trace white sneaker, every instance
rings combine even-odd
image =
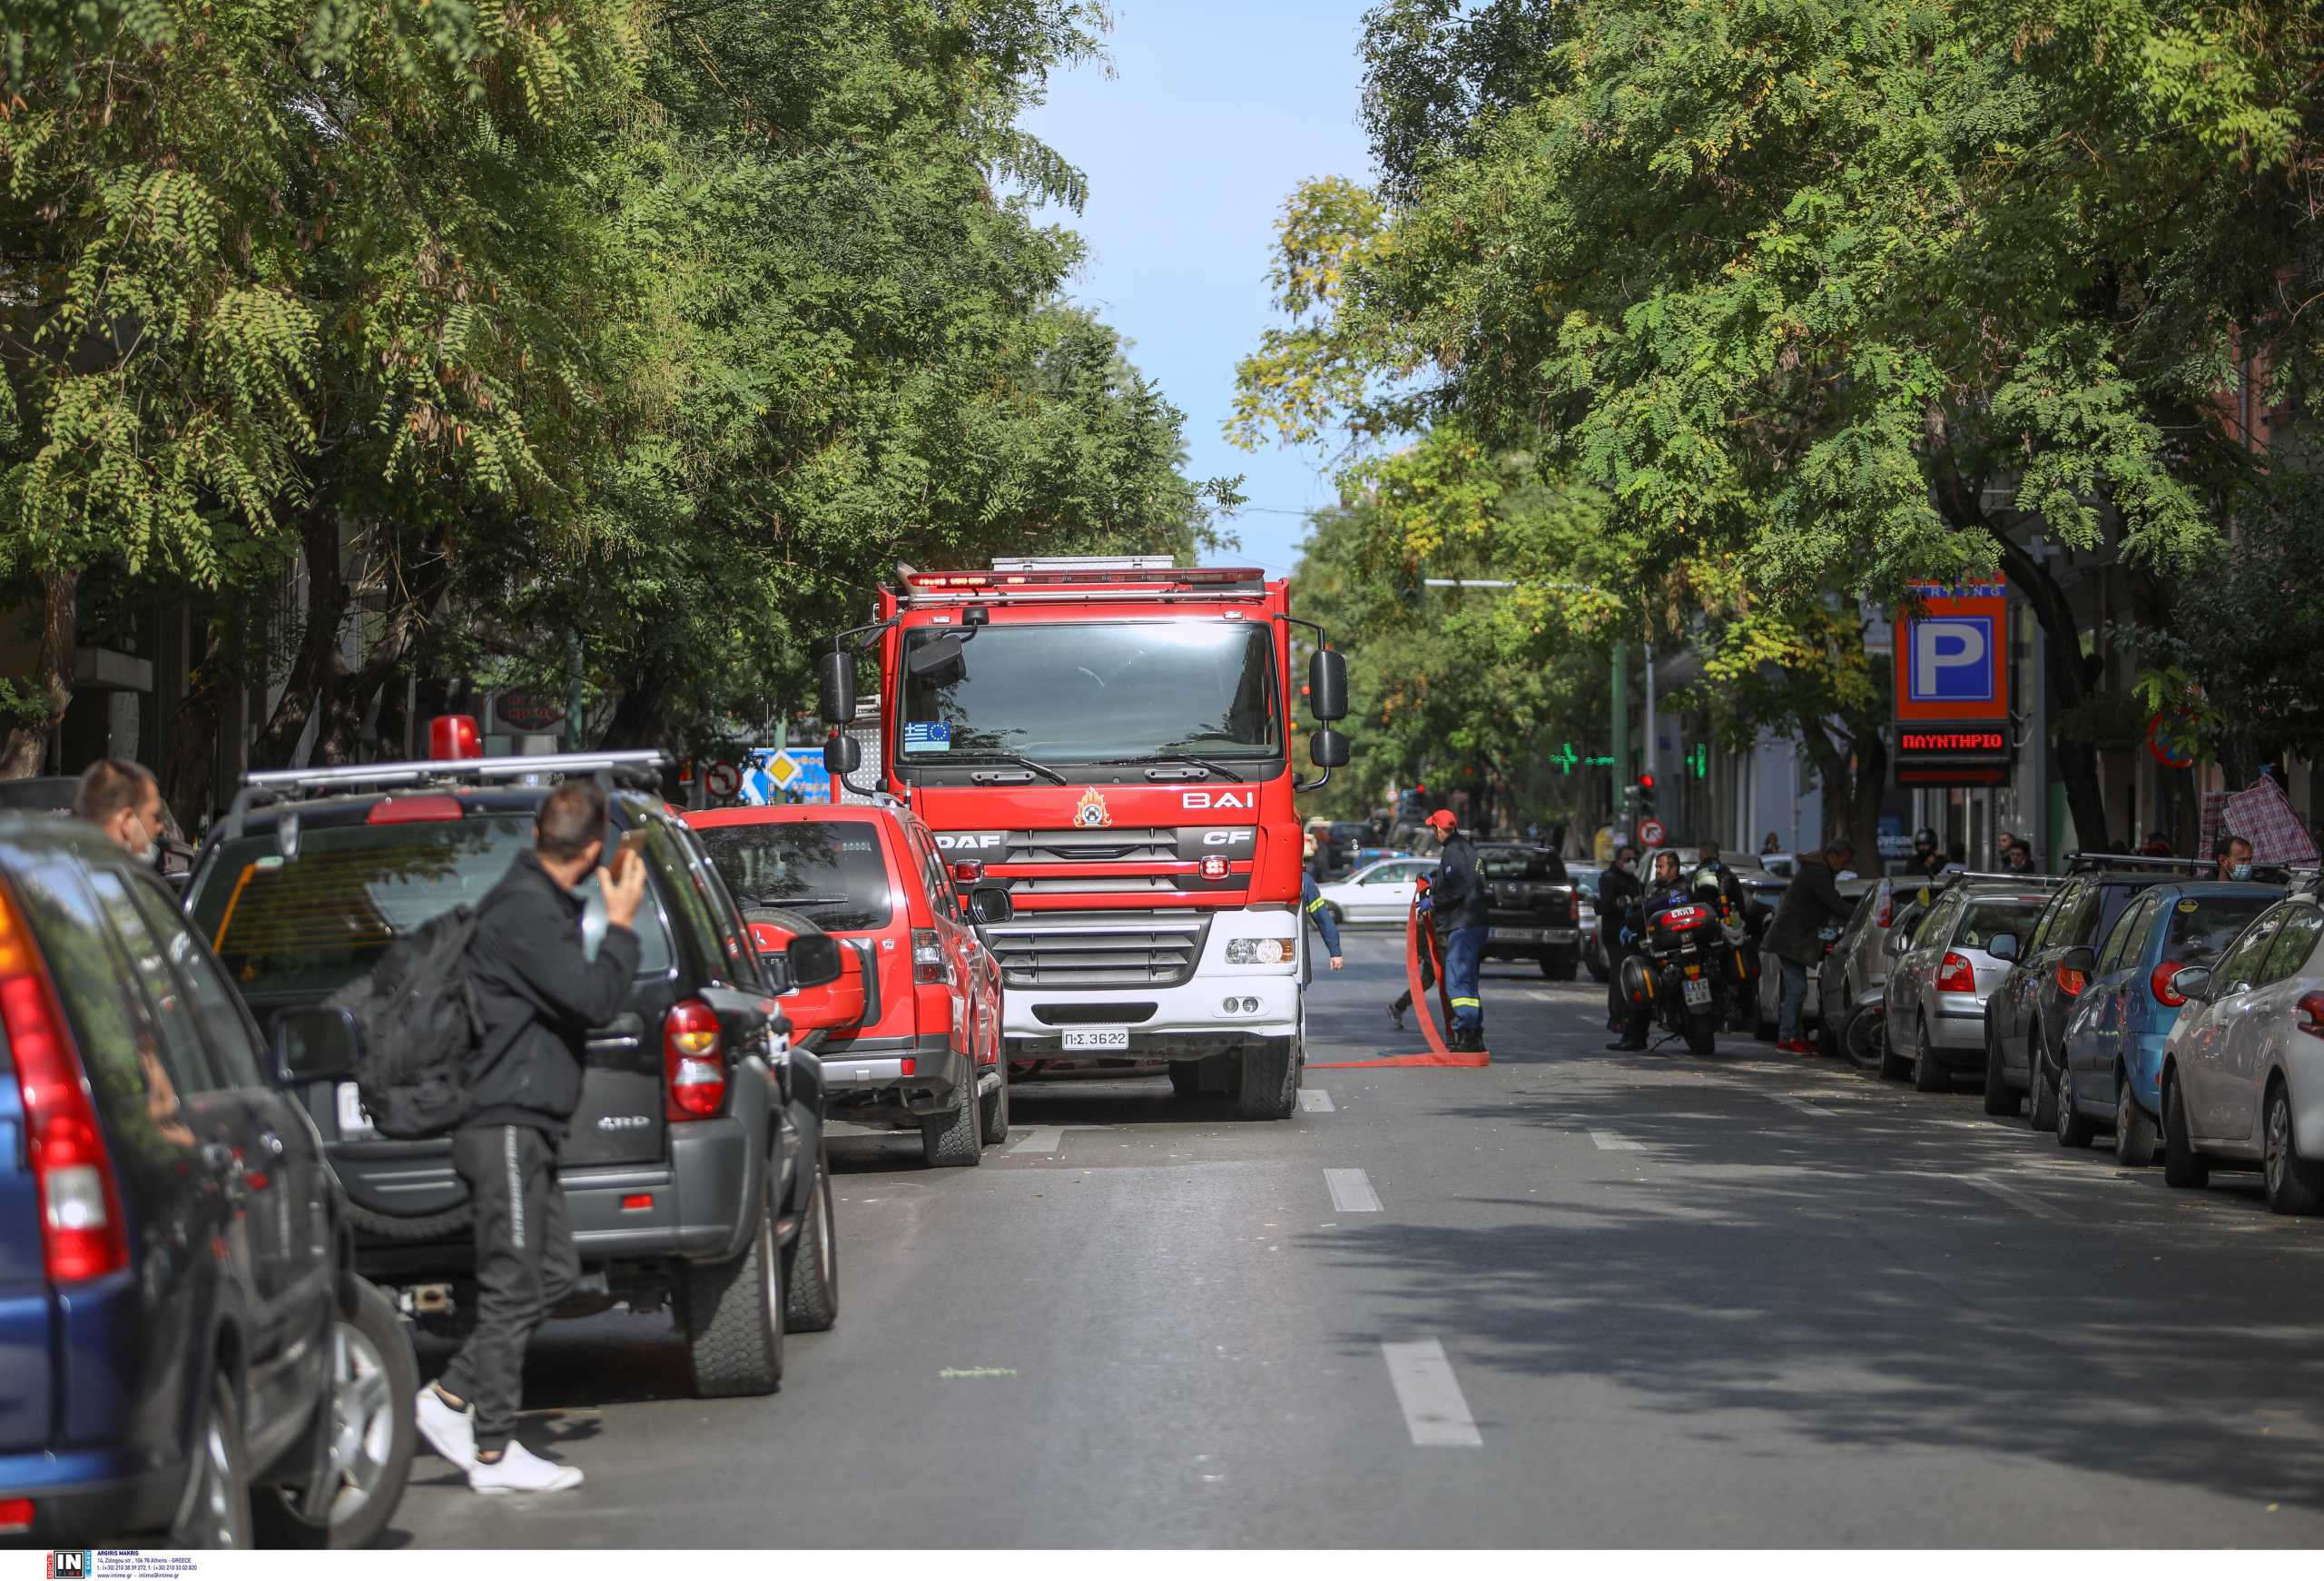
[[[471,1411],[455,1410],[431,1385],[421,1388],[416,1398],[415,1414],[418,1431],[438,1455],[465,1472],[473,1468],[477,1463],[473,1418]]]
[[[577,1487],[584,1480],[583,1473],[576,1467],[553,1464],[534,1455],[518,1443],[511,1439],[499,1461],[476,1461],[468,1469],[468,1480],[472,1490],[480,1494],[552,1492]]]

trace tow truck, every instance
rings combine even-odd
[[[1317,626],[1291,616],[1288,581],[1239,568],[1180,568],[1165,556],[997,560],[988,571],[929,572],[900,566],[897,584],[879,589],[874,622],[834,636],[818,667],[826,763],[836,786],[902,800],[933,833],[950,881],[964,893],[1002,973],[1004,1050],[1011,1064],[1162,1060],[1179,1095],[1231,1098],[1245,1117],[1282,1119],[1294,1112],[1304,1059],[1305,944],[1299,908],[1303,847],[1294,794],[1321,786],[1347,760],[1345,661]],[[1312,634],[1305,692],[1318,727],[1306,734],[1318,777],[1301,781],[1293,769],[1293,628]],[[875,653],[880,684],[876,783],[858,785],[864,746],[853,735],[859,656]]]

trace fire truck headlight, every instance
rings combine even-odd
[[[1293,941],[1276,937],[1231,939],[1226,944],[1226,960],[1230,964],[1276,965],[1291,959],[1294,947]]]

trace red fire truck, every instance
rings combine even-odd
[[[1231,1096],[1247,1117],[1283,1118],[1293,1112],[1304,1057],[1301,830],[1292,799],[1347,760],[1347,740],[1327,724],[1307,734],[1317,779],[1296,782],[1293,759],[1293,627],[1313,634],[1306,700],[1319,722],[1345,714],[1345,658],[1325,646],[1321,628],[1290,616],[1288,583],[1249,568],[1177,568],[1165,557],[998,560],[989,572],[924,572],[900,567],[900,585],[880,590],[876,623],[836,637],[820,666],[822,715],[835,727],[825,754],[835,784],[901,798],[935,834],[950,876],[1002,968],[1007,1054],[1012,1062],[1165,1060],[1179,1094]],[[862,767],[862,745],[843,731],[854,719],[857,654],[876,648],[880,677],[877,787],[847,779]]]

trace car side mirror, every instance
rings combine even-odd
[[[1310,711],[1320,721],[1335,721],[1345,716],[1347,710],[1347,670],[1344,654],[1337,650],[1319,649],[1311,656],[1308,686]]]
[[[835,732],[826,741],[823,756],[826,771],[835,782],[853,773],[861,766],[862,750],[860,743],[852,736],[842,732]]]
[[[852,721],[856,709],[853,657],[836,640],[832,649],[820,657],[818,667],[818,691],[819,712],[825,724],[843,726]]]
[[[785,952],[793,982],[799,988],[817,987],[836,981],[842,974],[841,944],[827,934],[805,934],[793,939]]]
[[[971,919],[980,925],[1005,924],[1013,918],[1013,899],[1008,888],[1001,884],[979,884],[970,890],[967,897]]]
[[[2169,981],[2172,991],[2185,1000],[2192,1001],[2205,998],[2212,978],[2212,969],[2205,965],[2191,965],[2181,968]]]
[[[272,1021],[269,1075],[274,1086],[288,1087],[312,1082],[352,1079],[360,1052],[360,1037],[352,1011],[345,1008],[313,1006],[278,1011]]]
[[[1985,952],[1995,960],[2004,962],[2014,962],[2018,958],[2020,946],[2017,936],[2011,933],[2001,933],[1989,938]]]
[[[1910,944],[1909,931],[1905,925],[1900,924],[1891,929],[1884,942],[1883,947],[1885,954],[1890,956],[1900,956],[1907,951]]]
[[[1317,730],[1311,735],[1310,748],[1312,760],[1317,766],[1329,769],[1344,766],[1350,761],[1350,745],[1347,737],[1342,733],[1327,726]]]
[[[2063,952],[2058,960],[2058,970],[2077,973],[2086,977],[2094,973],[2094,951],[2087,945],[2071,947]]]

